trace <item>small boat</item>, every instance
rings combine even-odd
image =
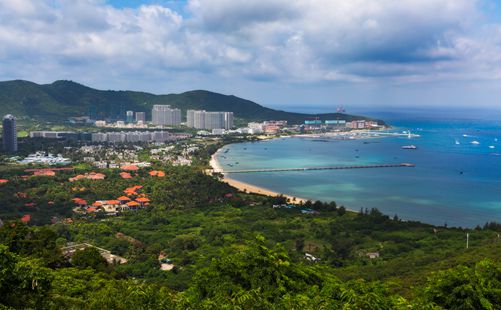
[[[475,140],[470,142],[470,143],[474,145],[478,145],[481,143]]]
[[[494,145],[490,145],[489,147],[488,145],[489,149],[495,149],[495,146]]]
[[[403,149],[410,149],[414,150],[417,149],[417,146],[413,145],[408,145],[400,147]]]
[[[455,140],[455,144],[458,145],[461,143],[456,139]]]

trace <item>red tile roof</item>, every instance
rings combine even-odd
[[[33,174],[35,176],[55,176],[56,173],[54,171],[50,170],[36,170],[38,171],[34,171]]]
[[[134,165],[126,165],[121,167],[122,170],[131,171],[135,171],[139,170],[138,166]]]
[[[120,175],[123,179],[128,179],[132,178],[131,174],[127,172],[121,172]]]
[[[150,176],[164,177],[165,175],[166,174],[162,171],[156,170],[151,171],[149,172]]]

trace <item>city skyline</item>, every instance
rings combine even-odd
[[[24,79],[46,84],[59,79],[69,79],[100,89],[122,89],[146,91],[158,94],[176,93],[196,89],[204,89],[225,94],[233,94],[273,108],[324,108],[328,110],[338,105],[357,107],[392,106],[406,107],[419,106],[468,106],[496,108],[501,91],[499,84],[501,77],[501,5],[491,0],[438,0],[372,1],[364,0],[353,2],[320,0],[313,5],[306,1],[249,1],[243,2],[223,0],[157,1],[107,1],[101,0],[55,1],[5,0],[0,5],[0,43],[3,47],[0,80]]]

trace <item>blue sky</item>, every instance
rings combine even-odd
[[[501,108],[501,0],[318,0],[314,2],[306,0],[188,0],[184,1],[148,0],[1,0],[0,5],[0,80],[24,79],[46,84],[59,79],[70,79],[99,89],[128,89],[162,93],[181,92],[194,89],[203,89],[240,96],[276,108],[331,110],[340,105],[355,109],[362,107],[466,107]]]

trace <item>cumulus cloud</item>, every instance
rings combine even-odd
[[[2,0],[0,6],[0,78],[5,79],[17,77],[47,79],[62,77],[84,80],[122,79],[134,83],[135,79],[175,79],[177,75],[206,74],[210,76],[259,81],[278,81],[282,83],[321,83],[338,82],[359,83],[379,81],[403,83],[441,79],[501,79],[501,25],[485,23],[479,2],[474,0],[315,0],[265,0],[236,1],[232,0],[189,0],[182,13],[162,5],[143,5],[136,8],[116,8],[103,1],[89,0]]]

